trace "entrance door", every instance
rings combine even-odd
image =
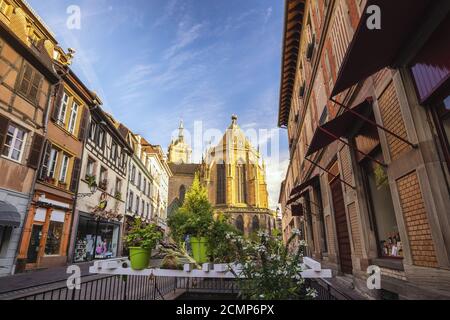
[[[341,184],[340,179],[334,179],[330,185],[332,194],[334,211],[338,243],[339,254],[341,269],[342,273],[351,274],[352,272],[352,268],[351,251],[349,235],[346,216],[345,210],[345,206]]]
[[[27,257],[27,263],[36,263],[37,261],[39,251],[39,247],[42,235],[42,232],[43,226],[34,224],[32,228],[32,231],[30,241],[28,248]]]

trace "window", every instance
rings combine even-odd
[[[226,179],[225,164],[217,164],[217,188],[216,203],[219,204],[225,204],[226,202],[226,197],[225,193],[226,187]]]
[[[111,160],[114,161],[117,159],[118,151],[118,147],[116,143],[114,142],[112,142],[111,149]]]
[[[79,107],[77,103],[75,102],[73,102],[71,112],[69,123],[68,131],[73,134],[74,134],[78,111]]]
[[[105,133],[103,129],[98,128],[98,132],[97,143],[98,147],[102,148],[102,150],[104,146],[105,134]]]
[[[146,207],[147,211],[147,216],[146,214],[147,218],[150,218],[150,205],[147,203]]]
[[[138,214],[139,212],[140,199],[139,196],[136,195],[136,202],[135,213]]]
[[[135,183],[136,167],[133,165],[132,164],[131,171],[130,180],[134,185]]]
[[[95,122],[91,122],[90,127],[89,133],[89,137],[93,142],[95,139],[96,128],[96,124]]]
[[[55,173],[58,157],[58,152],[56,149],[52,148],[50,154],[50,159],[48,168],[49,168],[47,176],[54,179]]]
[[[69,96],[64,92],[61,102],[61,104],[57,120],[59,125],[64,126],[65,126],[65,121],[68,104],[69,98]]]
[[[10,12],[10,4],[4,0],[0,0],[0,13],[5,14],[3,15],[8,16]]]
[[[26,137],[27,135],[25,131],[12,124],[9,124],[7,133],[4,146],[2,153],[3,156],[9,159],[20,162],[23,154],[25,143]]]
[[[88,158],[86,170],[86,176],[95,176],[95,162],[92,158]]]
[[[254,216],[252,220],[252,232],[254,232],[258,231],[260,227],[260,223],[258,217],[256,216]]]
[[[65,153],[62,158],[61,168],[59,180],[61,182],[66,182],[66,179],[69,162],[69,155],[68,157]]]
[[[133,210],[133,206],[134,194],[131,190],[129,193],[128,202],[128,211],[132,212],[131,211]]]
[[[439,141],[441,145],[447,165],[450,171],[450,95],[441,103],[437,107],[433,108],[432,107],[433,117],[435,121],[438,133]]]
[[[141,209],[140,207],[141,213],[140,213],[143,217],[145,213],[145,201],[143,200],[141,200]]]
[[[236,228],[243,233],[244,231],[244,223],[243,218],[242,216],[238,216],[236,220]]]
[[[107,186],[107,169],[103,167],[101,167],[100,172],[100,181],[99,188],[103,189],[101,190],[106,190]]]
[[[237,202],[240,203],[246,203],[246,178],[245,167],[247,167],[243,164],[240,164],[236,166],[236,175],[237,179],[236,180],[236,184]]]
[[[140,171],[138,174],[138,179],[136,185],[139,190],[141,190],[141,181],[142,177]]]
[[[36,47],[37,47],[39,43],[41,40],[41,36],[39,36],[36,32],[32,31],[31,32],[31,33],[28,38],[28,39],[30,43],[31,44]]]
[[[145,177],[144,176],[143,183],[143,190],[142,190],[144,194],[146,194],[147,182]]]
[[[60,255],[60,249],[62,240],[64,223],[65,219],[65,212],[56,210],[54,210],[51,215],[50,221],[45,248],[45,255]]]
[[[363,175],[365,182],[365,188],[369,203],[369,208],[371,212],[371,217],[375,225],[375,232],[378,243],[379,254],[381,257],[400,258],[403,256],[403,250],[401,242],[392,199],[391,192],[385,168],[369,159],[365,159],[361,164]],[[381,160],[383,159],[380,146],[371,154],[374,159]]]
[[[19,88],[19,92],[23,94],[27,98],[33,101],[37,101],[37,96],[39,89],[40,83],[42,79],[42,76],[29,65],[24,63],[22,78],[20,82]]]
[[[7,252],[8,250],[8,243],[9,243],[8,239],[10,239],[12,228],[10,227],[0,225],[0,257],[3,258]]]
[[[117,178],[116,179],[115,192],[115,196],[118,197],[121,193],[122,186],[122,182],[121,179]]]
[[[186,188],[184,185],[181,185],[179,191],[179,199],[181,203],[183,203],[185,198]]]

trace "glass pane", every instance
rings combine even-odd
[[[103,259],[112,258],[116,257],[118,244],[119,226],[117,225],[106,223],[100,223],[97,238],[97,243],[95,251],[95,259]]]
[[[59,255],[64,223],[62,222],[55,221],[51,221],[49,227],[46,243],[45,250],[45,254],[48,255]]]
[[[9,147],[5,145],[2,152],[2,155],[7,156],[9,155],[9,152],[10,148]]]
[[[19,160],[20,155],[19,150],[18,152],[15,148],[12,152],[11,157],[13,160]]]
[[[82,216],[81,215],[78,225],[77,239],[76,241],[74,257],[74,262],[78,262],[89,261],[93,260],[94,256],[95,239],[96,235],[97,222]]]

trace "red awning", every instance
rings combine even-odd
[[[359,129],[364,122],[365,121],[353,113],[354,112],[362,116],[368,118],[373,111],[371,98],[368,98],[361,103],[351,109],[353,111],[346,111],[334,119],[321,126],[317,127],[305,157],[307,157],[316,152],[324,148],[332,143],[342,137],[349,137],[358,129]]]
[[[408,43],[420,26],[420,22],[427,10],[428,6],[434,2],[433,0],[368,0],[361,19],[341,65],[335,85],[331,95],[333,97],[364,79],[369,77],[385,67],[391,66],[404,46]],[[378,6],[381,10],[381,29],[370,30],[367,26],[367,20],[373,15],[367,13],[367,8],[374,5]]]
[[[309,186],[317,183],[319,178],[319,175],[316,175],[307,180],[303,183],[295,187],[291,190],[290,196],[292,196],[301,192],[306,188]]]

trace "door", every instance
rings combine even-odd
[[[32,228],[32,231],[30,241],[28,248],[27,257],[27,263],[36,263],[37,261],[39,251],[39,247],[42,235],[42,232],[43,226],[34,224]]]
[[[351,252],[350,241],[347,222],[343,193],[340,180],[335,178],[330,185],[332,195],[337,235],[339,254],[340,263],[342,272],[348,274],[352,274],[352,267]]]

